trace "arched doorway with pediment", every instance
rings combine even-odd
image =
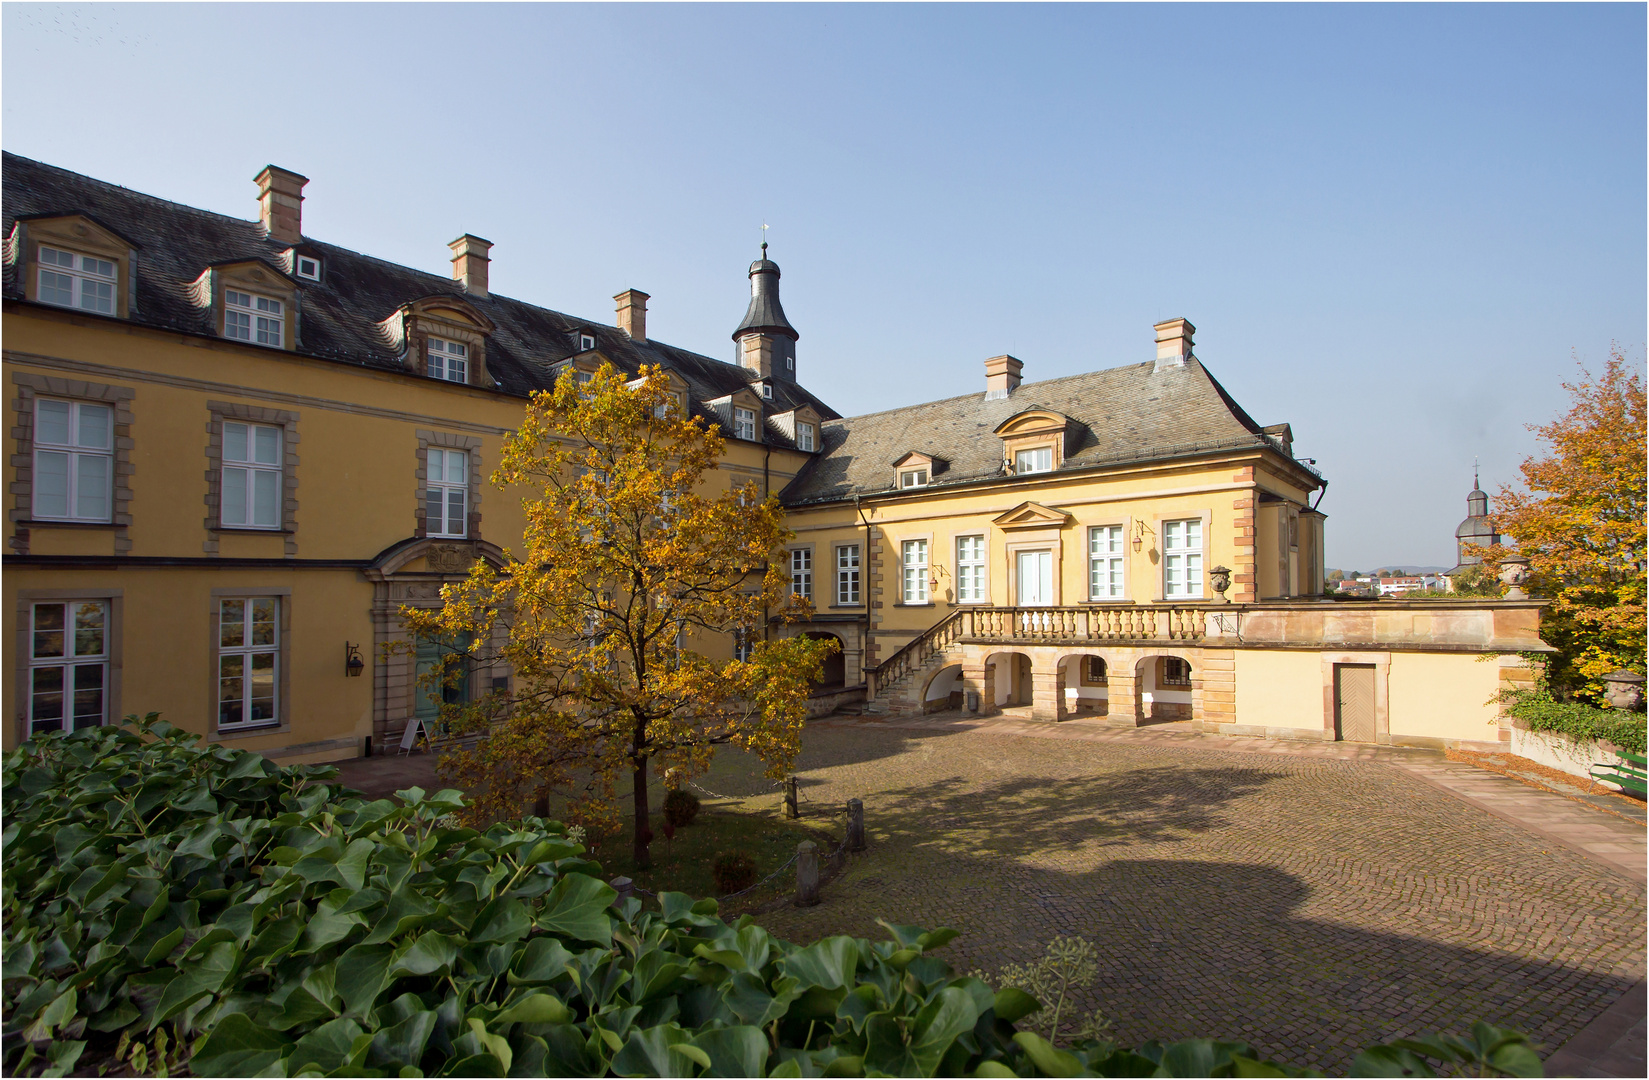
[[[419,684],[419,676],[441,661],[442,653],[461,651],[467,643],[447,641],[417,641],[408,649],[391,650],[390,646],[410,640],[400,611],[405,607],[431,609],[441,608],[441,586],[463,581],[478,560],[502,567],[505,554],[495,545],[479,540],[410,538],[382,551],[363,573],[374,586],[372,617],[374,636],[371,668],[374,681],[372,738],[373,754],[394,752],[415,715],[428,723],[438,715],[442,704],[473,700],[497,689],[509,690],[509,671],[500,665],[484,666],[468,661],[452,685],[435,688]]]

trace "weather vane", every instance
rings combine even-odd
[[[770,228],[768,224],[764,223],[761,225],[762,235],[761,250],[764,258],[765,258],[768,245],[766,238],[767,230]]]

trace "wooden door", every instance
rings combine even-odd
[[[1335,738],[1339,740],[1372,743],[1376,738],[1374,690],[1375,686],[1375,665],[1351,664],[1337,664],[1334,668],[1336,702],[1335,709]]]

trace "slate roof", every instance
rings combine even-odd
[[[781,275],[777,264],[765,258],[765,242],[764,257],[751,264],[748,275],[752,283],[752,297],[745,316],[731,336],[735,339],[750,331],[783,334],[796,341],[799,336],[784,314],[779,298],[778,285]]]
[[[1037,408],[1064,414],[1074,422],[1061,472],[1101,465],[1187,456],[1219,450],[1263,447],[1289,458],[1194,357],[1184,364],[1154,372],[1150,362],[1021,385],[1007,398],[987,400],[983,392],[822,424],[822,455],[810,462],[781,495],[786,504],[798,505],[891,491],[895,485],[893,462],[909,451],[921,451],[947,464],[930,479],[930,489],[982,482],[1005,476],[1002,443],[993,430],[1014,415]]]
[[[593,333],[599,351],[628,374],[645,364],[659,364],[682,375],[697,403],[723,397],[752,382],[743,367],[652,340],[640,344],[612,325],[561,313],[494,293],[484,299],[466,294],[454,281],[305,237],[300,249],[322,259],[322,281],[297,280],[301,296],[298,353],[341,363],[406,373],[398,354],[384,342],[377,326],[403,304],[426,297],[446,295],[461,297],[496,323],[487,345],[487,366],[502,393],[520,396],[553,385],[556,364],[578,353],[577,332]],[[188,288],[208,266],[255,258],[280,268],[288,245],[265,237],[261,224],[173,203],[6,152],[0,170],[3,181],[3,230],[9,238],[17,219],[82,214],[122,236],[137,249],[136,301],[130,322],[191,334],[214,335],[210,314],[191,301]],[[837,418],[837,412],[791,380],[774,380],[770,414],[809,404],[824,418]],[[7,300],[21,300],[24,290],[11,260],[6,261],[2,287]],[[794,445],[770,422],[764,436],[768,445]],[[718,414],[701,406],[698,411],[714,420]]]

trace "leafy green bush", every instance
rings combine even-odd
[[[332,769],[276,766],[255,754],[209,746],[151,716],[139,722],[37,738],[4,759],[4,946],[0,1062],[8,1074],[79,1075],[125,1062],[138,1073],[188,1069],[201,1076],[490,1076],[1291,1075],[1254,1057],[1246,1044],[1198,1040],[1126,1050],[1093,1039],[1067,1051],[1013,1025],[1042,1007],[1030,994],[957,974],[931,953],[956,935],[886,924],[890,941],[832,937],[801,948],[772,937],[746,917],[731,925],[716,917],[716,902],[664,892],[653,910],[614,893],[563,826],[534,818],[477,831],[453,824],[463,802],[456,792],[400,791],[401,804],[362,799],[331,784]],[[1490,1029],[1494,1069],[1527,1070],[1520,1037]],[[1427,1051],[1396,1043],[1375,1067],[1411,1066]]]
[[[718,892],[724,895],[745,890],[755,883],[757,875],[757,865],[750,853],[742,850],[717,853],[712,862],[712,872]]]
[[[692,793],[683,789],[674,789],[666,795],[663,805],[663,812],[666,819],[673,827],[680,828],[691,824],[698,814],[701,804],[699,799]]]
[[[1577,740],[1606,740],[1629,752],[1644,753],[1646,748],[1646,719],[1644,713],[1598,708],[1585,703],[1556,701],[1549,693],[1538,691],[1513,691],[1508,712],[1515,718],[1524,721],[1530,730],[1564,733]]]

